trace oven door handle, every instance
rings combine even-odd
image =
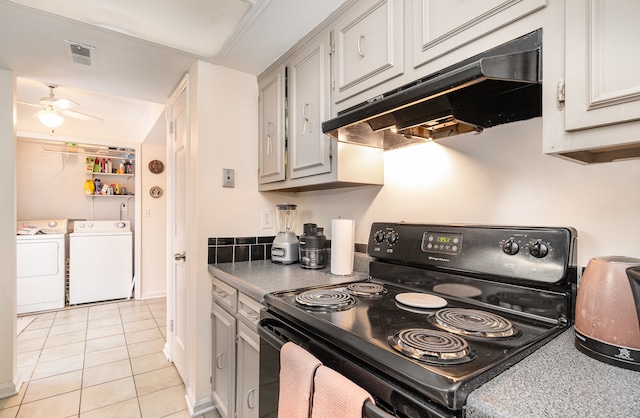
[[[292,341],[301,346],[303,341],[308,341],[309,338],[287,326],[277,319],[275,318],[262,318],[258,324],[258,332],[259,336],[279,351],[286,342]]]
[[[394,418],[395,416],[388,413],[384,411],[377,406],[368,400],[364,402],[363,411],[363,418]]]

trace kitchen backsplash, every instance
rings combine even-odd
[[[276,236],[261,236],[259,237],[228,237],[220,238],[212,237],[208,239],[208,264],[264,260],[270,259],[271,251],[271,244]],[[366,244],[361,244],[355,243],[355,253],[362,253],[366,254]],[[326,244],[327,248],[330,248],[331,241],[327,239]]]

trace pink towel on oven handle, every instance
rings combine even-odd
[[[287,342],[282,347],[280,353],[280,366],[278,412],[278,418],[309,418],[311,409],[311,400],[313,393],[313,381],[316,370],[322,364],[316,357],[297,345],[291,342]]]
[[[364,402],[369,400],[373,405],[375,403],[371,395],[365,390],[347,378],[335,371],[325,366],[320,366],[316,372],[314,380],[314,392],[313,396],[311,418],[362,418]]]

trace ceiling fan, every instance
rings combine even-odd
[[[48,97],[44,97],[40,99],[39,104],[18,101],[18,103],[24,104],[30,106],[43,108],[35,114],[44,125],[52,129],[53,134],[53,129],[61,125],[64,120],[63,115],[90,122],[103,122],[104,120],[100,118],[72,110],[71,109],[78,106],[78,103],[68,99],[62,98],[55,98],[54,91],[55,86],[49,85],[50,92]]]

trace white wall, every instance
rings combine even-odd
[[[326,226],[325,233],[330,237],[330,219],[339,216],[356,219],[356,241],[366,243],[371,223],[375,221],[400,221],[426,223],[464,223],[535,226],[572,226],[578,230],[578,264],[584,267],[593,256],[610,255],[640,256],[640,159],[596,165],[581,165],[542,154],[542,118],[494,127],[479,135],[466,134],[433,143],[385,152],[385,184],[382,188],[368,187],[330,191],[300,193],[296,200],[302,210],[311,212],[297,224],[300,230],[303,222],[313,221]]]
[[[257,192],[257,148],[255,140],[231,131],[216,137],[216,153],[206,154],[207,172],[201,174],[199,188],[208,203],[200,221],[209,236],[238,236],[273,235],[276,231],[260,229],[260,210],[282,202],[298,203],[297,233],[301,233],[303,223],[312,222],[325,227],[325,235],[331,237],[331,219],[339,217],[356,219],[356,242],[367,243],[371,223],[377,221],[399,221],[425,223],[459,223],[532,226],[572,226],[578,230],[578,264],[584,267],[593,256],[612,255],[640,256],[640,159],[593,165],[582,165],[542,154],[542,118],[489,128],[479,135],[467,134],[432,143],[385,152],[385,185],[299,193]],[[236,189],[224,189],[220,187],[222,167],[236,168]],[[202,251],[206,248],[203,234]]]
[[[0,69],[0,145],[2,149],[0,156],[0,210],[0,270],[0,337],[0,392],[0,399],[6,397],[14,395],[20,388],[21,382],[17,372],[16,307],[16,244],[15,225],[16,217],[15,194],[15,97],[15,79],[12,71]]]
[[[166,145],[144,144],[141,147],[141,154],[137,159],[138,174],[142,176],[141,187],[139,194],[139,201],[142,208],[142,214],[141,225],[138,229],[138,235],[141,240],[141,292],[140,297],[143,299],[166,296],[167,281],[166,276],[166,264],[163,260],[166,256],[166,226],[167,220],[166,181],[166,170],[159,174],[153,174],[148,169],[149,162],[155,159],[159,160],[166,165]],[[160,198],[152,198],[149,193],[149,189],[154,186],[160,187],[164,193]]]
[[[122,219],[131,220],[132,229],[135,229],[134,216],[135,203],[133,198],[126,200],[122,198],[87,198],[84,194],[84,182],[92,176],[85,174],[85,162],[86,156],[50,153],[42,151],[42,141],[34,142],[27,140],[18,140],[16,154],[17,166],[17,215],[19,220],[75,219],[104,220],[120,219],[120,203],[127,201],[129,206],[127,213],[122,213]],[[125,184],[123,178],[95,176],[104,182]],[[135,189],[134,177],[126,180],[126,185],[130,191]]]

